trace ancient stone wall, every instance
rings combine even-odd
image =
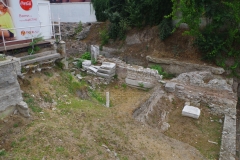
[[[3,61],[0,61],[0,116],[3,117],[12,113],[16,109],[22,114],[26,117],[29,117],[28,108],[22,97],[20,88],[19,84],[17,80],[17,76],[22,74],[21,73],[20,59],[11,57],[7,57],[7,59]]]

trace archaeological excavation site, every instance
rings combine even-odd
[[[5,160],[240,160],[240,154],[240,105],[238,101],[240,96],[239,41],[239,29],[232,31],[226,25],[216,28],[215,19],[206,14],[197,25],[198,31],[192,29],[190,20],[185,17],[185,10],[181,10],[184,22],[175,20],[169,21],[169,17],[161,18],[171,13],[179,16],[177,12],[172,11],[177,2],[165,2],[166,10],[154,7],[163,3],[153,0],[153,4],[149,4],[143,7],[134,0],[125,3],[114,0],[103,5],[102,0],[86,1],[44,1],[38,0],[38,12],[47,12],[47,7],[51,8],[51,25],[40,25],[41,34],[33,35],[36,29],[31,26],[29,32],[20,31],[22,36],[32,35],[26,39],[4,35],[5,29],[0,29],[2,41],[0,43],[0,159]],[[225,29],[234,36],[223,41],[221,36],[212,35],[213,29],[220,30],[226,34]],[[14,6],[10,0],[0,4],[10,8]],[[15,21],[16,35],[22,28]],[[230,7],[235,14],[236,8],[226,2],[226,6]],[[154,11],[161,11],[163,15],[155,16]],[[82,6],[83,14],[75,9]],[[228,54],[223,54],[229,49],[230,41],[232,46]],[[40,17],[41,23],[45,23],[44,18]],[[60,10],[65,13],[67,9],[67,14],[61,15]],[[52,34],[45,34],[48,29]],[[83,9],[90,8],[88,12]],[[81,17],[74,14],[85,15]],[[211,36],[207,35],[211,30]],[[13,21],[15,13],[12,14]]]
[[[162,51],[153,43],[163,44],[154,33],[156,28],[149,28],[140,32],[136,31],[126,37],[125,42],[117,42],[101,47],[98,38],[98,31],[107,25],[103,23],[83,24],[83,30],[77,35],[81,40],[72,38],[75,29],[67,30],[70,24],[65,23],[61,26],[63,40],[59,43],[48,43],[39,45],[42,52],[27,56],[22,48],[22,53],[13,54],[9,50],[1,63],[1,126],[1,151],[3,159],[18,159],[23,157],[41,159],[92,159],[130,159],[230,159],[235,159],[237,147],[237,120],[238,82],[233,77],[229,77],[223,68],[201,62],[194,62],[194,57],[183,61],[184,57],[174,57],[155,56]],[[170,39],[168,43],[176,43],[187,39],[180,39],[181,30],[176,35],[179,39]],[[181,47],[189,45],[184,42]],[[145,48],[149,43],[149,49]]]

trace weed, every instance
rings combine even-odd
[[[142,83],[138,83],[139,87],[143,88],[144,86],[144,84]]]
[[[0,150],[0,156],[2,156],[6,155],[6,153],[5,149],[1,149],[3,150]]]
[[[95,65],[96,63],[97,65],[97,62],[94,58],[92,61],[91,59],[91,63]]]
[[[104,98],[103,97],[101,94],[94,90],[90,89],[89,90],[89,91],[92,97],[94,98],[101,103],[104,104],[106,103],[106,99]]]
[[[82,25],[81,20],[78,24],[77,28],[75,28],[75,34],[77,34],[82,31]]]
[[[114,77],[114,79],[118,79],[118,75],[116,74],[112,77]]]
[[[37,53],[40,49],[40,47],[36,46],[37,43],[43,40],[43,36],[42,38],[41,34],[38,35],[34,38],[33,39],[31,43],[29,45],[32,47],[28,49],[28,54],[31,54],[29,55]]]
[[[164,71],[162,67],[159,65],[152,65],[154,66],[150,66],[150,68],[158,71],[158,74],[164,76],[162,77],[166,79],[170,79],[176,76],[174,74],[170,74]]]
[[[16,123],[12,126],[15,128],[16,128],[20,125],[17,123]]]
[[[45,75],[49,77],[52,77],[53,75],[53,73],[47,72],[43,72],[44,74]]]
[[[125,89],[127,88],[127,84],[125,83],[124,82],[121,86]]]
[[[25,141],[27,139],[24,135],[24,137],[22,137],[18,140],[21,142]]]
[[[116,85],[113,87],[116,89],[118,89],[118,86]]]
[[[5,55],[1,54],[0,55],[0,61],[2,61],[6,60]]]
[[[57,60],[56,59],[55,63],[58,68],[63,69],[64,67],[64,65],[61,61]]]
[[[84,60],[83,59],[79,59],[77,62],[76,67],[78,68],[82,68],[82,63]]]
[[[11,147],[16,147],[17,146],[17,142],[14,141],[11,143]]]
[[[91,60],[91,53],[89,52],[85,52],[85,53],[81,55],[81,59],[90,60]]]
[[[57,147],[56,150],[58,152],[64,152],[65,151],[64,147]]]

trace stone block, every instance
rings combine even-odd
[[[111,70],[104,69],[100,67],[98,70],[98,72],[104,73],[107,74],[115,74],[115,69],[111,69]]]
[[[88,69],[89,70],[95,73],[99,70],[98,69],[92,66],[88,67]]]
[[[17,109],[21,115],[22,114],[24,117],[28,117],[26,118],[30,117],[27,103],[26,103],[23,101],[19,102],[17,105]]]
[[[167,84],[166,82],[165,89],[167,92],[175,92],[175,88],[176,84],[177,83],[169,82]]]
[[[148,82],[141,81],[139,80],[135,80],[127,78],[125,80],[126,84],[137,87],[148,88],[153,88],[154,85],[152,83]]]
[[[91,66],[91,61],[89,60],[85,60],[82,62],[82,66]]]
[[[182,116],[185,116],[197,119],[199,118],[201,112],[199,108],[191,106],[186,105],[186,107],[185,105],[182,111]]]
[[[100,68],[105,69],[115,69],[116,68],[116,64],[115,63],[107,62],[103,62]]]

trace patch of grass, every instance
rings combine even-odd
[[[208,108],[204,106],[200,106],[201,111],[201,115],[198,120],[187,117],[185,117],[181,116],[182,107],[184,103],[185,102],[180,102],[179,100],[175,99],[173,104],[172,105],[174,109],[170,112],[169,117],[169,122],[170,126],[169,130],[165,132],[166,135],[172,138],[179,140],[192,146],[196,148],[208,159],[218,159],[219,157],[219,153],[221,142],[222,124],[218,122],[220,118],[221,120],[221,116],[219,116],[211,115]],[[213,144],[208,142],[208,140],[210,141],[217,142],[217,144]]]
[[[44,74],[45,75],[49,77],[52,77],[53,75],[53,73],[47,72],[43,72]]]
[[[95,90],[93,90],[89,89],[89,91],[92,97],[94,98],[99,102],[103,104],[107,103],[106,102],[106,98],[103,96],[101,95],[103,94],[101,94]]]
[[[124,82],[121,86],[125,89],[127,88],[127,84],[125,83]]]
[[[27,139],[24,135],[24,137],[22,137],[18,140],[21,142],[25,141]]]
[[[5,55],[0,54],[0,61],[2,61],[6,60]]]
[[[152,69],[157,70],[159,75],[162,75],[164,79],[171,79],[175,77],[175,75],[174,74],[170,74],[164,71],[162,67],[159,65],[153,65],[149,67]]]
[[[11,143],[11,147],[16,147],[17,146],[17,142],[15,141],[14,141]]]
[[[41,91],[43,92],[40,92],[41,97],[43,98],[44,102],[52,103],[52,98],[49,92],[45,91]]]
[[[20,125],[17,123],[16,123],[12,126],[15,128],[16,128]]]
[[[55,63],[58,68],[63,69],[64,67],[64,65],[61,61],[57,60],[56,59]]]
[[[78,24],[77,28],[75,28],[75,34],[77,34],[81,32],[83,27],[81,22],[81,20]]]
[[[23,96],[24,100],[28,105],[30,109],[34,112],[41,112],[42,110],[43,109],[38,106],[36,104],[33,97],[32,97],[28,94],[27,93],[23,93]]]
[[[0,156],[5,156],[6,154],[6,153],[5,149],[1,149],[3,150],[0,150]]]
[[[76,78],[72,76],[74,75],[70,75],[72,74],[67,72],[63,72],[60,74],[62,79],[61,84],[62,85],[66,86],[68,89],[68,90],[71,94],[75,94],[77,90],[84,88],[87,86],[85,81],[83,81],[83,80],[79,82],[79,81],[75,79]]]
[[[65,148],[61,146],[60,147],[56,147],[56,151],[59,152],[64,152],[65,150]]]

